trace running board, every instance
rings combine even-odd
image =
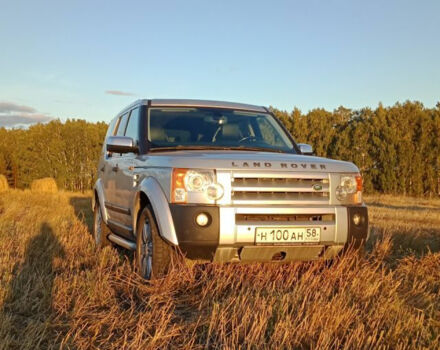
[[[114,234],[110,234],[108,237],[109,240],[118,245],[130,250],[136,250],[136,243],[123,238]]]

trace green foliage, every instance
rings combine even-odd
[[[425,108],[421,103],[408,101],[402,104],[398,103],[391,107],[384,108],[381,104],[374,110],[367,108],[359,110],[352,110],[341,107],[331,112],[321,109],[315,109],[303,115],[297,108],[290,113],[273,109],[274,114],[283,122],[298,142],[310,143],[318,156],[340,159],[354,162],[359,168],[364,177],[365,188],[367,192],[395,193],[418,196],[425,195],[431,196],[440,193],[440,103],[433,109]]]
[[[315,109],[305,114],[296,108],[291,112],[272,109],[276,116],[281,120],[297,141],[312,144],[318,156],[340,159],[354,162],[360,169],[364,177],[364,186],[367,192],[395,193],[419,196],[430,196],[440,193],[440,103],[433,109],[425,108],[420,102],[407,102],[384,108],[381,104],[375,109],[365,108],[358,110],[351,110],[341,106],[332,112],[321,109]],[[0,127],[0,174],[5,174],[11,187],[27,188],[34,179],[49,177],[56,179],[58,186],[69,190],[82,191],[92,188],[96,178],[96,168],[107,126],[105,123],[91,123],[81,120],[68,120],[67,122],[53,121],[47,124],[39,124],[24,130],[19,129],[7,130]]]
[[[0,127],[0,172],[6,175],[9,183],[12,187],[21,188],[29,187],[33,180],[46,177],[54,178],[60,188],[77,191],[84,191],[92,188],[96,179],[96,169],[107,127],[106,123],[89,123],[83,120],[69,120],[64,123],[57,120],[46,124],[37,124],[26,130],[17,129],[7,130]]]

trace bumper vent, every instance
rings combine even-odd
[[[335,222],[335,214],[236,214],[236,222],[240,223],[243,222],[304,222],[308,221],[329,222]]]

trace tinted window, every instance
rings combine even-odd
[[[204,148],[234,148],[254,150],[267,150],[283,152],[295,152],[291,141],[288,136],[273,117],[269,114],[226,109],[208,108],[149,108],[149,138],[152,149],[156,148],[160,149],[168,147],[191,148],[197,147]]]
[[[262,117],[257,117],[256,120],[257,125],[263,139],[267,140],[268,143],[277,147],[282,148],[284,147],[286,143],[284,139],[283,140],[284,133],[280,132],[280,128],[275,128],[273,124],[270,123],[268,118]]]
[[[138,133],[139,135],[139,108],[137,108],[133,110],[132,109],[129,119],[125,133],[125,136],[131,137],[135,142],[135,145],[138,145],[139,138]]]
[[[114,118],[110,123],[106,134],[106,139],[110,136],[114,135],[115,127],[116,123],[118,120],[118,118]]]
[[[118,120],[118,118],[114,118],[110,123],[106,134],[105,140],[107,140],[109,136],[113,136],[115,132],[115,128]],[[103,147],[103,152],[104,152],[106,157],[111,156],[111,153],[106,151],[106,142],[104,142]]]
[[[125,113],[120,119],[120,120],[116,134],[116,136],[124,136],[126,125],[127,125],[128,113]]]

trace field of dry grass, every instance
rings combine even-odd
[[[175,348],[246,348],[349,349],[382,347],[395,349],[414,348],[438,349],[440,345],[440,200],[426,200],[385,196],[368,197],[372,233],[366,257],[359,260],[353,253],[331,264],[319,262],[284,265],[198,265],[173,271],[163,279],[148,283],[139,279],[132,269],[131,256],[110,247],[97,253],[88,230],[91,223],[90,198],[76,193],[33,193],[29,191],[9,191],[0,195],[0,349],[70,348],[74,349]]]

